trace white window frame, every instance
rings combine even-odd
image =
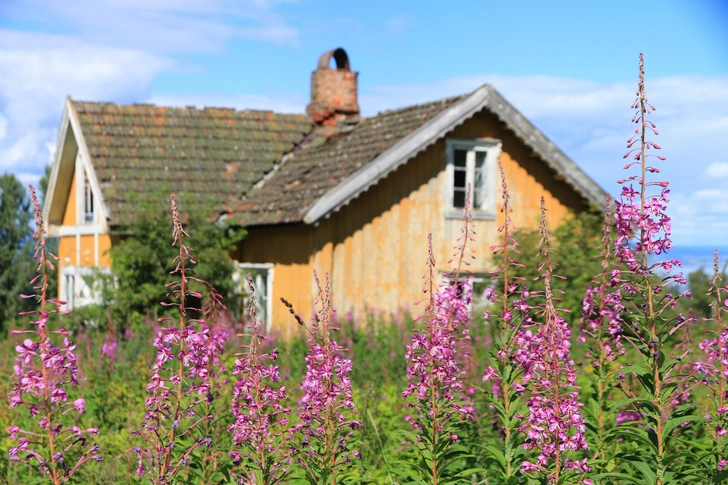
[[[488,281],[491,276],[487,273],[469,273],[463,270],[459,276],[459,282],[470,281],[471,285]],[[440,286],[446,284],[452,284],[454,279],[454,271],[440,271]],[[479,298],[483,295],[477,295],[473,294],[473,300],[470,305],[469,310],[473,311],[473,303],[480,304]]]
[[[244,263],[236,262],[236,269],[233,275],[233,278],[241,292],[241,298],[248,294],[247,283],[247,274],[252,270],[266,270],[267,274],[266,278],[265,313],[264,318],[259,320],[265,325],[266,333],[270,331],[272,327],[273,297],[274,263]],[[260,298],[256,298],[259,303]],[[245,307],[242,312],[246,312]]]
[[[445,213],[446,218],[460,218],[462,214],[462,208],[454,207],[454,189],[455,177],[454,154],[456,149],[467,151],[466,164],[466,187],[470,186],[474,188],[476,152],[486,152],[483,169],[484,175],[483,184],[480,188],[484,193],[482,203],[479,207],[474,206],[474,190],[471,190],[470,203],[472,208],[471,213],[472,218],[478,220],[491,220],[496,218],[496,198],[497,162],[502,150],[502,142],[496,139],[486,138],[447,138],[446,143],[446,154]]]
[[[103,303],[101,291],[100,287],[95,287],[98,283],[95,278],[101,274],[110,274],[110,268],[99,268],[84,266],[62,266],[61,271],[61,301],[65,301],[64,310],[72,310],[83,306]]]
[[[97,224],[98,212],[98,198],[94,191],[92,182],[88,174],[80,152],[79,150],[76,160],[76,178],[77,222],[77,226],[92,225]],[[86,211],[89,201],[92,209],[90,213]]]

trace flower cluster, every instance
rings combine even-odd
[[[113,333],[109,332],[105,337],[104,342],[101,349],[101,356],[106,359],[112,362],[116,361],[117,357],[118,339]]]
[[[728,457],[726,453],[728,445],[728,322],[725,318],[728,313],[728,286],[724,286],[719,268],[718,250],[715,250],[713,279],[711,283],[710,294],[713,299],[711,306],[713,314],[711,319],[717,326],[713,331],[713,337],[705,340],[699,344],[699,348],[704,352],[707,360],[695,362],[695,370],[702,375],[704,381],[710,390],[713,403],[713,408],[709,414],[715,447],[717,467],[718,472],[728,467]]]
[[[84,398],[73,399],[68,393],[79,384],[77,359],[74,353],[75,345],[69,340],[69,333],[62,328],[51,330],[50,316],[55,313],[66,313],[59,308],[66,303],[47,297],[50,272],[54,269],[53,260],[58,259],[47,250],[42,215],[34,187],[29,186],[30,193],[35,212],[35,259],[37,263],[37,275],[30,281],[35,293],[22,298],[37,299],[40,309],[20,314],[33,316],[29,329],[12,332],[28,336],[16,348],[17,355],[15,360],[13,376],[14,382],[10,397],[10,408],[26,407],[39,429],[27,430],[15,425],[7,429],[11,440],[17,440],[17,444],[9,449],[10,462],[25,462],[55,485],[66,482],[89,460],[101,461],[99,447],[90,443],[90,436],[99,433],[97,428],[82,428],[73,423],[73,416],[82,414],[86,411]]]
[[[608,195],[605,206],[605,216],[600,251],[602,271],[586,289],[586,295],[583,301],[583,312],[580,322],[581,330],[580,341],[585,342],[589,340],[595,343],[596,348],[590,348],[587,357],[594,357],[593,365],[600,368],[604,363],[613,361],[616,356],[624,353],[622,342],[623,327],[624,323],[621,315],[624,310],[621,300],[620,288],[614,289],[618,284],[618,278],[619,270],[612,256],[613,245],[611,211],[611,199]]]
[[[662,149],[657,143],[647,139],[648,130],[657,135],[656,125],[646,117],[656,109],[649,102],[645,91],[644,56],[640,55],[638,88],[636,93],[637,97],[631,108],[637,111],[631,121],[638,124],[634,134],[627,142],[628,151],[623,158],[632,157],[634,161],[627,164],[625,170],[635,165],[642,167],[640,173],[619,181],[623,186],[620,200],[616,201],[617,251],[623,263],[629,266],[631,271],[640,274],[647,274],[646,257],[640,260],[634,253],[645,255],[652,254],[658,255],[672,249],[671,234],[671,220],[666,212],[670,192],[667,181],[647,182],[646,173],[659,173],[659,169],[647,165],[647,158],[657,158],[665,161],[665,156],[653,154],[648,151]],[[658,193],[647,194],[648,187],[659,187]],[[635,239],[634,251],[627,243]],[[635,190],[634,181],[639,185],[639,190]]]
[[[235,421],[229,428],[233,435],[234,450],[231,454],[235,463],[242,470],[241,483],[256,483],[262,485],[271,485],[284,479],[288,468],[289,456],[283,442],[283,429],[287,426],[290,409],[280,405],[287,397],[286,388],[278,384],[281,379],[279,366],[265,362],[276,362],[278,354],[277,348],[268,354],[261,352],[260,344],[264,337],[259,332],[260,323],[256,315],[254,289],[252,275],[248,274],[248,281],[250,297],[248,307],[251,329],[248,343],[244,348],[245,352],[238,355],[233,373],[237,378],[234,388],[231,410]]]
[[[350,463],[351,459],[359,456],[358,451],[350,449],[349,442],[354,430],[362,425],[356,417],[359,413],[352,397],[350,374],[352,367],[351,359],[344,357],[345,349],[331,339],[333,309],[331,305],[330,280],[327,273],[323,287],[316,273],[314,274],[318,291],[318,308],[314,316],[314,321],[309,329],[310,335],[308,341],[309,347],[306,357],[306,369],[301,386],[303,394],[298,403],[299,423],[291,429],[291,434],[298,437],[294,451],[298,462],[316,483],[336,483],[336,478],[343,468]]]
[[[551,258],[551,241],[546,227],[545,204],[542,197],[540,231],[541,238],[542,276],[544,287],[544,302],[538,313],[543,321],[536,332],[524,331],[519,336],[519,343],[528,359],[524,361],[524,383],[528,384],[532,391],[528,403],[529,413],[520,429],[528,437],[523,447],[528,450],[537,450],[540,454],[535,462],[525,461],[522,466],[523,473],[533,472],[548,477],[549,481],[558,484],[563,474],[574,473],[582,475],[589,471],[586,460],[571,460],[568,453],[588,449],[584,434],[586,427],[580,411],[582,406],[578,401],[575,366],[570,356],[570,332],[568,324],[556,309],[552,286],[555,264]],[[582,483],[590,483],[588,479]]]
[[[425,292],[431,295],[426,310],[426,327],[414,332],[406,351],[408,385],[402,397],[416,396],[417,400],[438,402],[442,400],[453,403],[462,391],[462,374],[455,356],[457,339],[456,329],[449,319],[448,308],[454,311],[462,309],[458,301],[457,287],[446,282],[440,292],[434,294],[434,272],[435,262],[431,235],[428,240],[428,271],[426,275]],[[421,429],[420,420],[414,419],[410,422],[414,429]],[[416,403],[410,403],[411,408],[420,408]],[[430,411],[421,410],[421,413],[430,414]]]
[[[518,346],[517,336],[533,324],[529,300],[533,296],[523,277],[516,274],[525,266],[518,262],[519,245],[513,235],[516,228],[511,216],[513,211],[503,164],[499,163],[502,202],[499,209],[504,218],[497,229],[501,240],[490,248],[498,266],[491,273],[492,285],[486,289],[484,297],[489,304],[484,316],[489,328],[491,343],[488,347],[490,364],[482,373],[482,382],[492,382],[490,392],[485,393],[492,417],[492,424],[500,436],[500,451],[503,457],[498,470],[504,483],[515,480],[519,470],[519,459],[523,452],[518,446],[517,439],[520,419],[518,413],[524,388],[522,384],[523,370],[522,364],[529,356]]]
[[[203,319],[190,319],[190,313],[202,314],[201,310],[194,307],[192,301],[201,299],[203,295],[190,289],[190,285],[193,281],[206,286],[205,282],[195,277],[191,266],[196,263],[191,250],[182,240],[189,236],[183,228],[174,195],[171,200],[173,219],[173,244],[179,246],[179,252],[173,262],[176,266],[172,273],[180,276],[179,280],[167,283],[168,295],[173,303],[162,303],[163,307],[178,307],[179,318],[165,317],[158,319],[159,323],[177,321],[176,326],[161,327],[154,341],[156,359],[151,369],[152,376],[147,388],[146,410],[141,430],[133,433],[142,438],[145,446],[133,448],[138,457],[137,475],[142,476],[147,475],[153,484],[168,484],[190,463],[190,456],[196,448],[212,445],[212,439],[201,425],[213,417],[205,412],[209,403],[214,399],[211,389],[211,363],[215,357],[211,350],[218,347],[210,344],[210,328]]]

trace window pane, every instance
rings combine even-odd
[[[457,167],[462,167],[464,168],[466,166],[467,150],[455,149],[454,152],[454,166]]]
[[[466,184],[466,171],[464,170],[457,170],[457,168],[454,172],[454,186],[457,188],[465,188]]]
[[[474,191],[474,208],[482,208],[484,200],[484,190],[481,188],[476,188]]]
[[[458,208],[464,208],[465,204],[465,196],[466,194],[464,190],[455,189],[454,191],[453,198],[453,207]]]
[[[482,168],[485,164],[485,160],[486,158],[487,152],[482,151],[479,151],[475,152],[475,165],[476,169]]]
[[[475,208],[482,208],[484,200],[485,190],[485,161],[487,152],[476,152],[475,162],[474,185],[474,198],[473,202]]]
[[[84,172],[84,218],[85,222],[93,222],[94,216],[94,208],[93,193],[91,187],[90,182],[86,174]]]

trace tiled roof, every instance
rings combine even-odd
[[[205,209],[207,200],[221,206],[245,194],[288,152],[301,141],[311,129],[312,123],[306,115],[278,114],[265,111],[241,111],[218,108],[167,108],[150,105],[117,105],[110,103],[73,102],[105,202],[110,212],[111,226],[117,226],[130,220],[138,204],[163,190],[193,196],[202,202],[195,207],[187,206],[186,210]]]
[[[300,222],[309,207],[327,192],[392,146],[461,99],[461,96],[381,113],[373,117],[364,119],[351,131],[323,140],[319,140],[303,145],[289,154],[281,165],[263,185],[247,194],[233,214],[238,221],[245,225],[256,225]]]

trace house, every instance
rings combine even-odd
[[[260,309],[268,325],[284,331],[293,325],[280,297],[286,297],[302,315],[309,315],[313,304],[313,270],[331,275],[334,306],[341,311],[375,309],[394,311],[408,308],[421,298],[428,232],[434,233],[436,269],[444,275],[459,234],[467,185],[471,185],[477,259],[471,269],[482,279],[489,268],[488,257],[502,216],[497,212],[500,186],[497,164],[500,160],[508,177],[516,225],[523,227],[537,224],[540,197],[544,195],[552,224],[571,211],[583,211],[593,204],[602,204],[607,193],[488,84],[468,94],[383,112],[369,118],[360,116],[357,93],[357,73],[351,70],[346,52],[340,48],[323,55],[311,77],[311,99],[305,114],[282,114],[264,111],[211,108],[168,108],[145,104],[117,105],[111,103],[66,101],[44,211],[50,234],[60,237],[60,297],[72,306],[94,301],[94,294],[83,279],[92,267],[109,267],[108,249],[119,240],[120,230],[133,214],[132,192],[137,199],[156,195],[160,185],[203,198],[214,197],[218,212],[212,217],[232,217],[247,228],[248,234],[231,256],[243,271],[254,271],[261,298]]]

